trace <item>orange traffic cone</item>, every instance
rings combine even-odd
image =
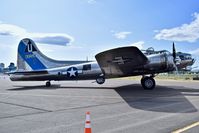
[[[86,116],[85,127],[85,132],[83,133],[92,133],[91,128],[90,116],[90,112],[86,112]]]

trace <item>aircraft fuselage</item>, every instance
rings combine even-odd
[[[189,64],[193,64],[193,60],[191,60],[191,55],[182,53],[178,56],[182,58],[181,60],[177,60],[176,55],[174,44],[173,45],[173,54],[165,50],[159,51],[152,51],[152,53],[147,52],[145,53],[141,52],[137,47],[131,46],[125,47],[121,47],[104,51],[99,53],[95,55],[96,61],[92,62],[84,61],[58,61],[50,58],[44,55],[37,47],[35,43],[30,39],[26,38],[21,40],[18,46],[17,71],[10,73],[10,79],[13,81],[47,81],[45,86],[51,86],[50,81],[52,80],[56,81],[67,80],[95,80],[99,84],[103,84],[105,81],[105,79],[112,78],[132,76],[142,75],[141,84],[146,89],[153,89],[155,86],[155,82],[154,78],[155,74],[177,70],[177,67],[184,67]]]
[[[89,80],[96,79],[100,76],[102,75],[102,71],[97,62],[93,61],[94,62],[91,62],[80,64],[73,65],[62,67],[53,68],[40,71],[33,73],[34,72],[26,73],[22,73],[18,72],[12,75],[11,75],[10,79],[13,81],[36,81],[53,80],[57,81],[66,80]],[[174,67],[172,61],[173,60],[172,56],[166,53],[161,53],[163,54],[151,55],[147,55],[148,61],[145,65],[137,66],[135,70],[135,68],[131,70],[131,73],[126,74],[121,72],[121,71],[117,73],[116,72],[112,73],[111,70],[111,66],[110,69],[110,73],[106,75],[104,75],[106,79],[107,78],[114,78],[119,77],[134,76],[148,74],[154,74],[164,72],[173,71]],[[125,63],[125,60],[124,62],[120,59],[114,63]]]

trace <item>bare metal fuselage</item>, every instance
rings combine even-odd
[[[23,73],[17,72],[11,75],[10,79],[13,81],[38,81],[53,80],[57,81],[66,80],[90,80],[95,79],[102,75],[102,71],[97,62],[87,62],[89,63],[85,63],[67,66],[55,68],[48,69],[40,71]],[[112,78],[130,76],[142,75],[151,74],[155,74],[165,72],[173,71],[175,68],[173,61],[173,57],[170,54],[166,53],[163,53],[159,54],[147,55],[148,61],[146,64],[138,66],[137,67],[132,69],[130,73],[126,74],[127,73],[115,73],[117,72],[112,73],[111,71],[111,67],[109,68],[111,72],[105,75],[103,75],[107,78]],[[71,68],[76,69],[72,71]]]
[[[17,67],[18,67],[17,71],[9,73],[11,75],[10,78],[13,81],[47,81],[45,86],[49,87],[51,85],[50,81],[52,80],[56,81],[67,80],[95,80],[99,84],[103,84],[107,78],[112,78],[132,76],[142,75],[141,83],[144,89],[151,89],[155,88],[155,82],[154,78],[155,74],[177,70],[177,67],[186,66],[188,63],[184,61],[191,58],[190,54],[182,53],[178,54],[180,58],[181,56],[183,60],[177,60],[176,56],[175,47],[173,43],[173,54],[165,50],[159,51],[153,51],[149,53],[148,50],[144,53],[134,46],[120,47],[103,51],[95,55],[96,62],[81,61],[60,61],[54,60],[42,54],[34,42],[34,41],[28,38],[23,38],[19,43],[18,48]]]

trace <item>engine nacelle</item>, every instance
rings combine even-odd
[[[161,53],[163,54],[151,55],[149,55],[147,56],[149,61],[149,63],[145,65],[144,66],[145,69],[152,71],[166,71],[170,70],[171,71],[175,69],[175,65],[173,61],[173,57],[169,54],[169,55],[165,53]]]

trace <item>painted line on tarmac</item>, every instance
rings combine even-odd
[[[120,99],[122,98],[117,95],[118,96],[100,96],[94,95],[90,96],[86,95],[87,96],[79,95],[62,95],[56,94],[58,95],[54,94],[26,94],[12,93],[0,93],[0,95],[16,96],[25,96],[40,97],[49,97],[64,98],[97,98],[104,99],[102,98],[115,99]],[[127,98],[136,98],[134,97],[124,97]]]
[[[180,129],[178,129],[172,132],[173,133],[181,133],[190,129],[194,127],[199,126],[199,121],[197,122],[195,122],[191,124]]]
[[[121,95],[120,97],[120,95],[110,96],[92,95],[91,96],[85,95],[68,95],[52,94],[28,94],[12,93],[6,93],[8,92],[3,93],[5,92],[1,93],[0,91],[0,95],[15,96],[26,96],[41,97],[53,97],[62,98],[60,97],[67,98],[97,98],[101,99],[105,98],[110,99],[121,99]],[[155,98],[162,98],[162,99],[165,98],[165,99],[170,98],[176,98],[174,99],[183,98],[179,95],[181,94],[173,95],[174,94],[170,95],[164,96],[159,95],[159,97],[157,94]],[[126,97],[122,97],[122,98],[129,99],[134,98],[132,99],[137,98],[153,98],[155,97],[149,96],[124,96]]]
[[[16,106],[22,107],[26,108],[33,109],[46,112],[53,112],[50,110],[48,110],[35,107],[24,105],[14,103],[8,102],[0,101],[0,103],[5,104]]]

